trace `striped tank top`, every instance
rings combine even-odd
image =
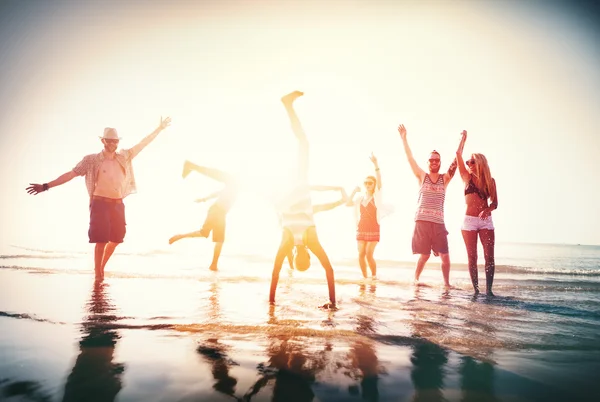
[[[280,223],[283,228],[290,230],[294,238],[294,244],[297,245],[303,244],[303,236],[307,228],[315,226],[313,215],[313,208],[310,194],[310,190],[308,186],[302,186],[295,189],[289,196],[286,201],[285,205],[280,214]]]
[[[445,195],[444,176],[440,174],[436,183],[432,182],[429,175],[427,173],[419,191],[417,210],[415,216],[415,221],[421,220],[436,223],[444,224],[444,207]]]

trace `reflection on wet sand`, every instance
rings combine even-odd
[[[108,296],[109,283],[95,281],[90,300],[86,306],[87,316],[82,324],[81,332],[83,336],[80,342],[80,353],[70,374],[67,379],[63,398],[64,402],[87,401],[109,402],[115,400],[116,396],[122,388],[121,377],[124,371],[124,365],[112,362],[114,356],[115,346],[120,336],[114,328],[114,323],[120,319],[114,314],[116,309]]]
[[[364,400],[371,402],[375,402],[379,400],[379,392],[378,387],[379,375],[386,372],[380,365],[377,357],[375,342],[367,338],[370,335],[377,333],[377,318],[372,309],[361,308],[357,314],[354,328],[357,334],[364,335],[366,337],[353,342],[348,355],[348,362],[346,374],[355,380],[360,381],[360,388],[357,384],[349,386],[349,394],[356,395],[360,394]],[[376,297],[376,284],[365,285],[364,283],[359,286],[359,300],[370,301]]]
[[[211,372],[215,381],[212,388],[221,393],[232,397],[238,399],[235,395],[235,388],[237,384],[237,379],[231,376],[229,372],[231,366],[239,365],[226,355],[227,346],[219,343],[218,339],[211,338],[204,343],[198,346],[197,351],[211,366]]]
[[[202,342],[198,345],[197,351],[211,367],[211,372],[215,381],[212,388],[223,394],[239,400],[235,395],[235,388],[237,384],[237,379],[231,376],[229,372],[231,367],[238,364],[228,357],[227,352],[229,346],[220,343],[216,335],[207,339],[206,342]],[[211,285],[209,289],[210,290],[208,314],[208,320],[212,322],[218,322],[221,315],[221,310],[219,302],[220,283],[216,279]]]
[[[0,379],[0,400],[4,400],[4,398],[13,400],[13,398],[21,396],[27,399],[15,399],[18,400],[25,400],[35,402],[49,402],[53,399],[50,394],[42,390],[42,384],[36,381],[11,381],[7,379]]]
[[[415,391],[412,401],[425,401],[432,402],[445,400],[443,395],[444,381],[444,367],[448,361],[448,352],[437,344],[426,340],[431,336],[434,329],[428,321],[432,318],[427,315],[432,312],[419,308],[411,310],[412,320],[410,324],[412,328],[412,337],[423,342],[417,342],[412,346],[413,350],[410,360],[413,366],[411,370],[411,377]],[[421,289],[417,286],[415,289],[415,300],[421,303]],[[438,324],[436,327],[439,332],[443,326]],[[443,317],[442,314],[437,317]]]
[[[350,371],[347,375],[356,380],[360,380],[360,391],[358,385],[349,386],[349,394],[356,395],[361,394],[362,398],[370,402],[377,402],[379,399],[379,392],[378,387],[379,375],[385,373],[379,364],[374,343],[368,340],[355,341],[348,354],[348,358]]]
[[[490,402],[495,402],[498,400],[495,396],[494,387],[494,367],[491,363],[485,362],[479,362],[468,356],[462,356],[459,370],[461,377],[462,402],[477,402],[481,401]]]
[[[286,402],[290,401],[309,402],[313,400],[315,396],[312,389],[312,385],[315,381],[317,374],[325,369],[331,359],[332,346],[329,341],[325,340],[321,350],[309,351],[307,339],[299,339],[282,334],[269,336],[269,344],[266,352],[269,359],[267,363],[260,363],[257,368],[260,377],[244,396],[244,401],[249,401],[268,385],[272,385],[272,402]],[[271,306],[269,312],[269,323],[274,325],[278,324],[274,306]]]

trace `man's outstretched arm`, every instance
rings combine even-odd
[[[161,120],[159,126],[155,130],[136,145],[130,149],[130,157],[133,158],[139,154],[142,150],[156,138],[159,133],[169,126],[171,122],[171,118],[167,117],[163,120],[161,116]]]
[[[50,182],[42,184],[30,183],[30,186],[25,189],[30,194],[36,195],[51,188],[64,184],[68,182],[79,175],[74,171],[72,170],[63,174],[54,180]]]

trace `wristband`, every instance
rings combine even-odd
[[[48,191],[49,189],[48,183],[44,183],[43,186],[43,191]]]
[[[379,171],[380,169],[381,168],[376,168],[375,171]]]

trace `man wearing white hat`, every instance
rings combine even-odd
[[[117,150],[120,138],[115,128],[105,128],[101,140],[105,148],[99,153],[87,155],[70,171],[47,183],[41,184],[31,184],[26,189],[28,193],[36,195],[49,189],[66,183],[78,176],[85,176],[85,182],[90,198],[90,224],[88,234],[90,243],[95,243],[95,274],[97,279],[103,279],[105,266],[118,244],[123,242],[126,233],[124,198],[128,195],[136,192],[136,185],[133,172],[132,161],[159,133],[170,125],[171,121],[170,117],[162,119],[157,129],[132,148]]]

